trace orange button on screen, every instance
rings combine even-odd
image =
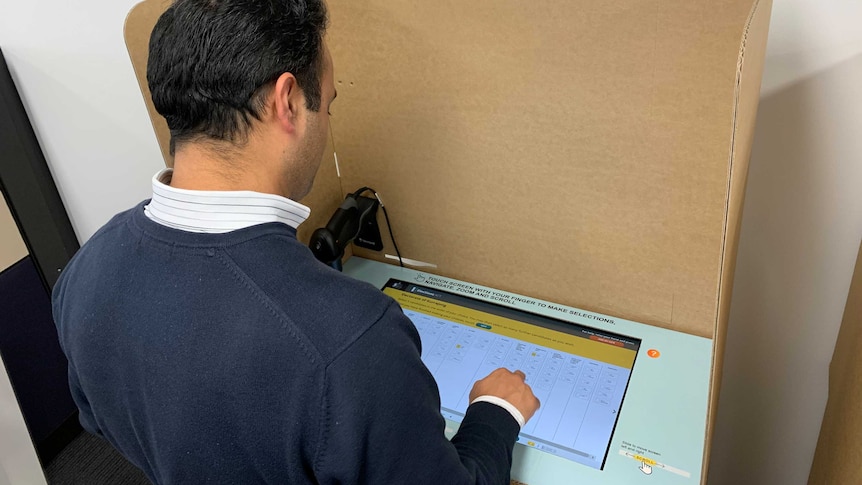
[[[594,336],[590,336],[590,340],[591,340],[603,343],[620,347],[624,347],[624,343],[616,341],[606,338],[593,335]]]
[[[661,354],[658,350],[654,349],[650,349],[649,351],[648,349],[647,355],[652,358],[659,358]]]

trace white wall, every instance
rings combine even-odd
[[[827,398],[828,370],[862,233],[862,18],[862,2],[847,0],[775,0],[764,78],[743,217],[713,458],[709,478],[710,485],[793,485],[806,483]]]
[[[149,196],[151,177],[163,164],[124,44],[122,34],[125,16],[137,0],[50,0],[29,1],[0,0],[0,44],[22,97],[79,239],[86,240],[114,214],[131,206]]]
[[[722,395],[710,484],[805,484],[826,399],[827,371],[862,230],[862,135],[862,57],[862,3],[854,0],[775,0],[761,109],[754,149],[741,240]],[[122,40],[123,18],[136,0],[43,0],[36,2],[2,0],[0,7],[0,41],[80,239],[87,239],[108,217],[148,196],[150,178],[162,163]]]

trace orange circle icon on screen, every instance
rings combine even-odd
[[[650,349],[649,351],[648,349],[647,355],[652,358],[659,358],[661,354],[658,350],[654,349]]]

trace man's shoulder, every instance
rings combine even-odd
[[[371,327],[379,322],[394,303],[392,299],[370,284],[355,279],[333,269],[316,260],[308,249],[300,243],[279,245],[270,238],[265,238],[251,246],[231,248],[227,251],[237,265],[253,282],[319,351],[324,360],[333,358],[354,342]]]
[[[136,210],[143,211],[143,206],[146,201],[143,201],[130,208],[120,212],[111,217],[103,226],[99,228],[87,242],[94,241],[98,241],[103,238],[108,237],[115,233],[116,230],[126,225]]]
[[[98,262],[107,260],[112,252],[123,246],[118,240],[124,238],[132,238],[131,232],[124,231],[134,210],[141,208],[143,202],[133,207],[115,215],[89,238],[76,253],[63,271],[59,283],[63,282],[69,275],[75,273],[77,267],[81,265],[82,261]]]

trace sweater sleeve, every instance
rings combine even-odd
[[[518,423],[505,409],[487,402],[478,402],[470,406],[458,432],[451,442],[444,437],[445,422],[440,413],[440,399],[436,381],[421,361],[419,335],[412,324],[394,302],[376,323],[327,367],[321,414],[320,438],[314,470],[319,483],[493,484],[500,485],[509,483],[513,447],[519,431]]]
[[[63,323],[65,316],[63,312],[64,291],[66,278],[64,273],[56,284],[52,293],[52,311],[53,317],[58,334],[59,342],[68,362],[67,369],[67,373],[69,389],[74,402],[79,411],[79,422],[84,429],[90,433],[101,436],[102,434],[96,423],[90,404],[83,392],[74,361],[68,358],[70,349],[68,349],[64,337],[65,333]]]

